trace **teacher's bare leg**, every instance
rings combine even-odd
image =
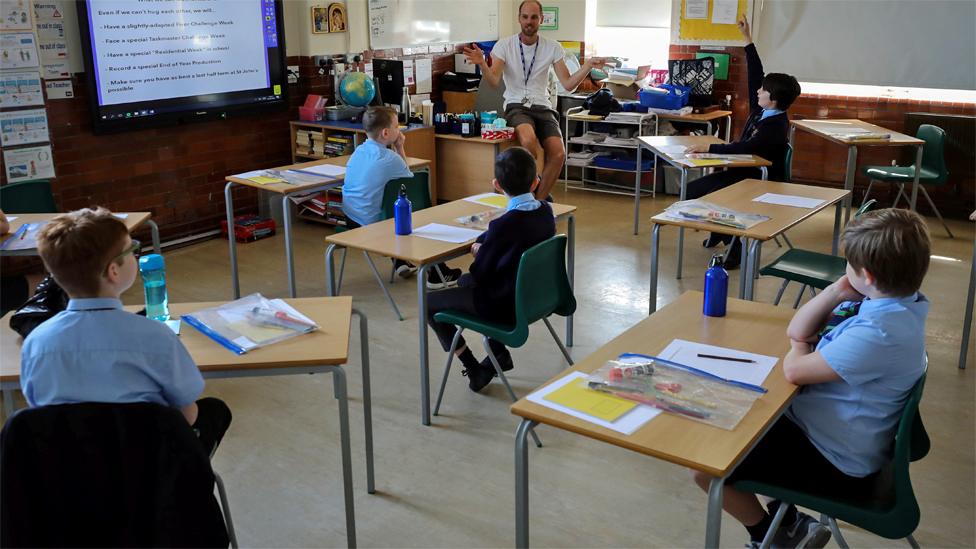
[[[559,173],[562,169],[566,156],[562,138],[557,136],[552,136],[543,140],[543,146],[545,157],[545,162],[541,178],[541,183],[536,193],[537,199],[544,199],[549,196],[558,178]]]
[[[520,146],[527,149],[537,160],[543,156],[543,149],[539,141],[536,136],[534,124],[529,123],[523,123],[516,126],[516,136]]]

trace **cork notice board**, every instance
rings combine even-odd
[[[742,45],[743,41],[736,24],[715,24],[711,22],[715,0],[707,0],[707,19],[686,19],[686,0],[673,0],[672,7],[672,35],[671,43],[689,45]],[[737,19],[745,15],[748,21],[752,21],[752,8],[753,0],[738,0]]]

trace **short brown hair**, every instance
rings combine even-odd
[[[843,239],[847,261],[856,270],[866,269],[876,280],[876,287],[883,293],[898,297],[911,295],[919,289],[929,266],[931,245],[927,227],[923,218],[916,213],[903,209],[888,208],[863,214],[850,222],[844,230]]]
[[[542,3],[538,0],[524,0],[520,3],[517,14],[520,14],[525,4],[533,3],[537,5],[539,8],[540,15],[543,9]]]
[[[393,108],[384,106],[374,106],[368,108],[364,114],[362,120],[364,129],[369,137],[375,139],[383,129],[388,128],[397,123],[397,116],[396,112]]]
[[[38,251],[46,267],[57,282],[70,296],[94,296],[99,292],[101,278],[113,257],[121,252],[128,232],[125,224],[107,209],[99,207],[95,209],[83,209],[56,216],[41,229],[37,237]]]

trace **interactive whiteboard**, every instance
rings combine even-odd
[[[368,0],[370,48],[375,49],[397,48],[433,44],[471,42],[497,40],[499,36],[499,0]]]

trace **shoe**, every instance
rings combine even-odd
[[[738,269],[741,261],[741,241],[737,238],[725,254],[723,266],[726,271],[729,271]]]
[[[728,245],[732,240],[733,237],[731,235],[727,235],[716,233],[711,233],[709,237],[703,241],[702,246],[706,248],[713,248],[720,244]]]
[[[441,277],[438,270],[434,268],[429,269],[426,283],[427,289],[435,290],[457,286],[458,281],[463,273],[461,269],[457,269],[449,268],[442,264],[440,272],[443,272],[443,280]]]
[[[771,545],[778,549],[806,548],[819,549],[824,547],[831,538],[831,532],[829,528],[810,515],[803,513],[797,513],[796,518],[790,526],[781,524],[775,533]]]
[[[462,376],[468,377],[469,381],[469,389],[477,393],[490,383],[494,376],[495,372],[493,367],[486,368],[480,364],[476,367],[470,368],[465,368],[462,372]]]
[[[417,267],[407,262],[396,260],[395,274],[401,278],[406,279],[413,277],[416,273],[418,269]]]
[[[503,372],[508,372],[514,368],[514,363],[511,354],[506,352],[503,356],[496,353],[496,357]],[[495,370],[490,358],[486,356],[481,362],[480,364],[482,368],[486,368],[493,372],[496,377],[497,373]]]

